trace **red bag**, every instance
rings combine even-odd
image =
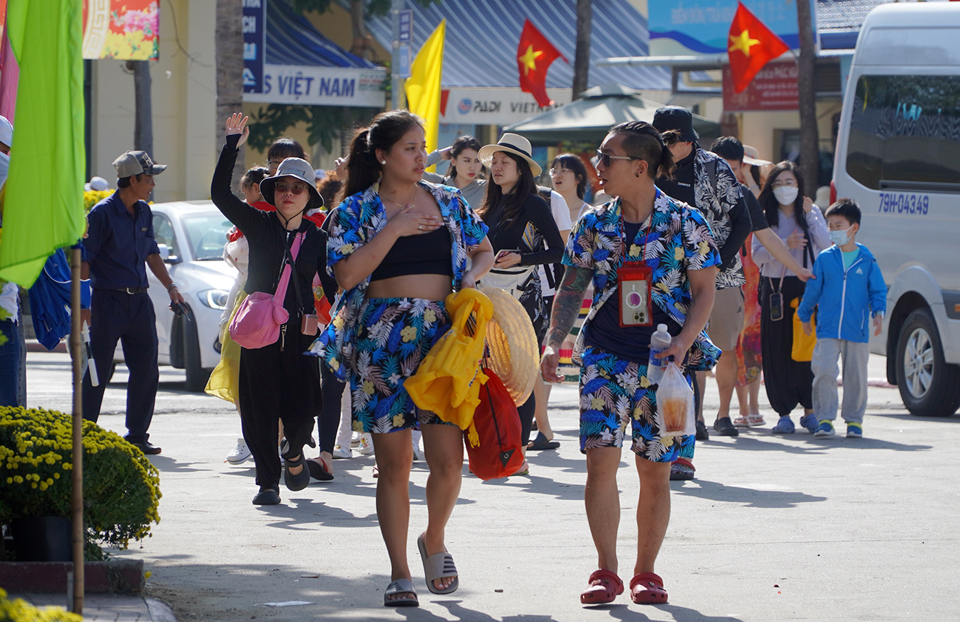
[[[473,422],[479,437],[479,446],[473,448],[465,433],[464,438],[469,460],[470,471],[482,480],[498,479],[512,475],[519,470],[525,460],[521,450],[521,426],[517,408],[505,386],[492,370],[484,367],[483,372],[489,379],[480,389],[480,403],[475,412]]]

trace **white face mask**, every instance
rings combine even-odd
[[[781,187],[774,188],[773,191],[775,197],[781,205],[790,205],[794,203],[798,195],[798,187],[794,186],[779,186]]]
[[[844,245],[848,243],[850,239],[849,237],[849,233],[852,228],[852,226],[847,229],[840,231],[835,230],[829,231],[829,235],[832,242],[839,247]]]

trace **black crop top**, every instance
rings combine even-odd
[[[371,276],[371,282],[405,275],[434,274],[453,276],[450,233],[444,225],[436,230],[426,234],[399,237]]]

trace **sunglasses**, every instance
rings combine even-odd
[[[605,167],[609,167],[611,163],[611,160],[637,160],[642,158],[630,156],[619,156],[611,155],[607,153],[597,150],[596,155],[597,153],[598,162],[602,164]]]
[[[275,193],[284,194],[288,192],[296,196],[301,194],[307,190],[307,185],[294,183],[295,184],[279,183],[275,185]]]

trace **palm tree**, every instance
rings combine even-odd
[[[588,88],[588,81],[592,19],[592,0],[577,0],[577,33],[574,70],[574,78],[572,88],[572,99],[577,99],[582,92]]]
[[[801,133],[800,154],[800,164],[807,181],[806,190],[807,196],[814,197],[818,186],[819,168],[819,144],[816,109],[815,77],[816,59],[812,23],[810,0],[797,0],[797,5],[800,47],[798,90]]]
[[[242,23],[243,13],[243,3],[236,0],[217,0],[216,7],[215,45],[216,49],[216,84],[217,94],[216,117],[216,144],[217,148],[224,143],[224,128],[223,121],[231,114],[241,109],[243,101],[243,72],[244,68]],[[233,178],[237,184],[244,172],[244,159],[242,151],[238,156],[233,175]]]

